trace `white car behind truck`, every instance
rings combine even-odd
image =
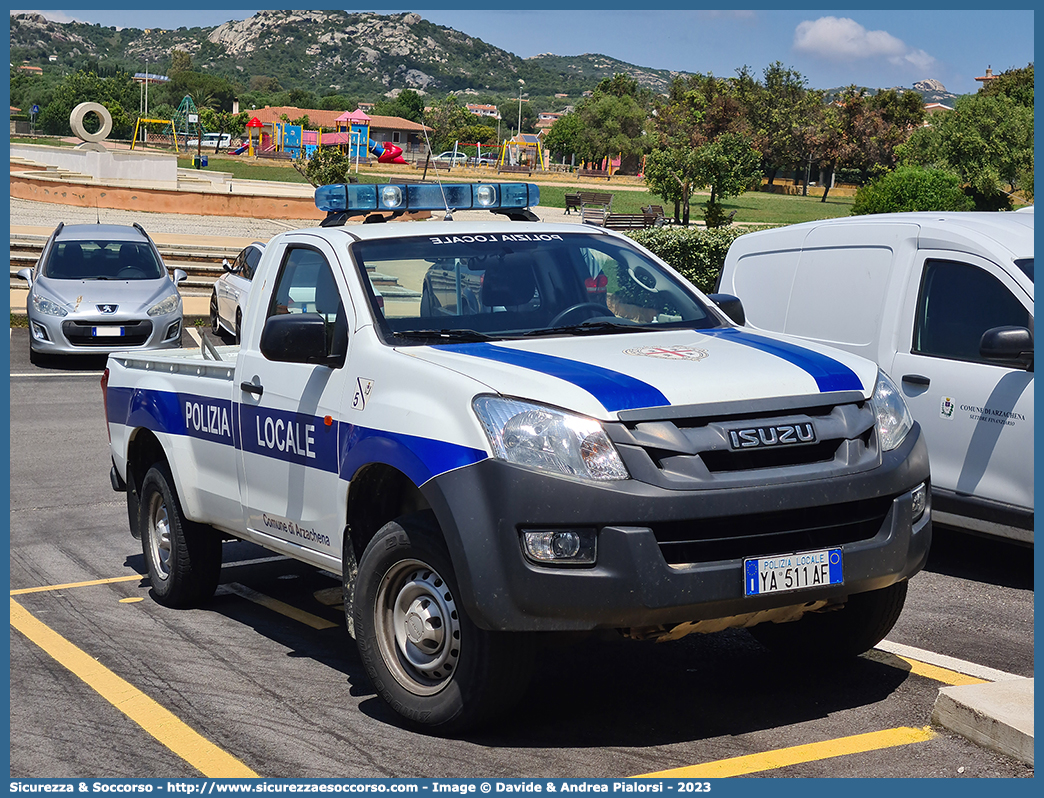
[[[847,353],[742,330],[668,266],[620,234],[588,226],[538,223],[531,209],[539,190],[530,184],[371,186],[321,187],[315,199],[330,225],[280,234],[269,242],[256,270],[239,347],[217,347],[209,357],[191,354],[111,357],[103,380],[115,489],[126,491],[131,532],[141,540],[153,592],[159,602],[179,607],[209,600],[219,578],[222,539],[246,539],[342,577],[347,625],[375,689],[388,706],[414,725],[442,732],[466,728],[509,706],[524,691],[535,633],[615,629],[637,639],[664,640],[731,627],[749,627],[761,641],[794,657],[854,657],[886,635],[902,609],[908,581],[925,563],[931,537],[927,449],[895,386],[875,364]],[[507,219],[337,226],[347,218],[445,207],[490,208]]]
[[[906,213],[862,216],[805,223],[741,236],[729,247],[719,288],[740,298],[749,327],[794,335],[868,357],[896,378],[913,415],[923,428],[930,452],[934,519],[940,523],[1029,544],[1033,542],[1034,500],[1034,378],[1033,359],[1034,269],[1034,213]]]

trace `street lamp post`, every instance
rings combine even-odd
[[[521,130],[521,118],[522,96],[522,90],[525,83],[523,79],[518,79],[519,87],[519,108],[518,123],[517,136],[520,136]]]

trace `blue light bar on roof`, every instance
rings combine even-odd
[[[390,184],[384,185],[362,184],[335,184],[316,188],[315,203],[320,210],[328,212],[345,212],[355,215],[376,211],[399,212],[433,210],[468,210],[525,209],[539,204],[539,188],[536,184],[518,183],[494,184]]]

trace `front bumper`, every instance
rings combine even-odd
[[[51,316],[29,309],[30,345],[33,351],[42,354],[101,354],[148,349],[174,348],[180,346],[183,321],[180,305],[177,311],[166,315],[151,317],[144,313],[137,315],[104,316],[100,314],[70,314],[64,317]]]
[[[423,486],[450,546],[463,603],[474,623],[487,630],[538,631],[647,627],[722,618],[825,600],[841,600],[848,595],[885,587],[919,572],[927,558],[931,535],[930,511],[913,520],[911,490],[929,480],[928,453],[917,425],[901,447],[884,455],[880,466],[861,473],[763,486],[709,490],[669,490],[633,480],[596,484],[538,474],[491,459],[440,476]],[[828,548],[832,530],[815,532],[820,514],[840,519],[851,507],[877,506],[876,514],[859,511],[860,524],[847,524],[837,543],[843,550],[844,584],[754,597],[743,596],[743,558]],[[593,567],[557,567],[533,564],[523,556],[519,538],[523,528],[562,529],[583,527],[597,529],[597,561]],[[723,549],[710,545],[708,558],[669,564],[664,554],[679,529],[707,526],[728,537],[732,522],[744,531]],[[792,518],[799,528],[774,537],[758,535],[758,523]]]

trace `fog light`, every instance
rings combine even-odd
[[[928,492],[926,484],[922,483],[912,491],[912,511],[913,521],[918,521],[923,515],[927,507],[928,499]]]
[[[164,340],[171,340],[180,337],[181,322],[177,321],[170,325],[165,336]]]
[[[594,529],[574,529],[570,530],[525,530],[522,536],[524,552],[530,560],[543,564],[570,565],[585,565],[594,564],[596,557],[596,538]]]
[[[37,340],[46,341],[50,340],[45,327],[35,322],[32,322],[32,331],[33,335]]]

